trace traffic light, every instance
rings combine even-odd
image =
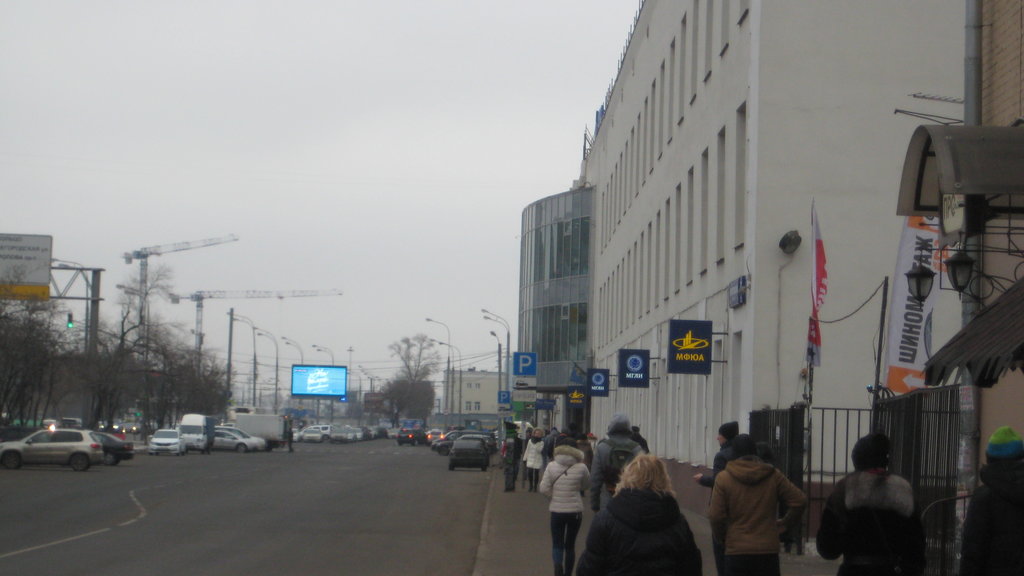
[[[74,322],[73,315],[72,313],[68,313],[67,316],[67,328],[73,328],[74,326]]]

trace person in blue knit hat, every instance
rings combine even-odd
[[[987,464],[979,471],[983,484],[975,490],[968,508],[963,531],[961,567],[960,576],[985,576],[1016,575],[1024,573],[1024,478],[1024,442],[1021,435],[1008,426],[1002,426],[992,434],[986,448]]]

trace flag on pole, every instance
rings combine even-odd
[[[820,366],[821,346],[821,340],[819,318],[818,314],[828,290],[828,278],[825,252],[814,203],[812,199],[812,228],[814,239],[812,247],[813,268],[812,281],[812,311],[809,324],[808,339],[808,362],[814,366]]]

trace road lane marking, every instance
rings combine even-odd
[[[110,531],[110,528],[106,528],[75,536],[36,546],[14,551],[0,555],[0,559],[3,559],[21,554],[35,551],[85,538]]]
[[[136,496],[134,489],[128,493],[130,498],[136,506],[139,511],[138,516],[133,519],[120,524],[121,527],[130,525],[146,517],[148,513],[145,507],[141,503]]]

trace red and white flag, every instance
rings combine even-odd
[[[814,240],[812,248],[812,255],[814,266],[812,278],[812,311],[809,324],[808,339],[808,362],[814,366],[820,366],[821,346],[821,338],[818,314],[828,290],[828,278],[825,252],[814,203],[812,199],[812,225]]]

